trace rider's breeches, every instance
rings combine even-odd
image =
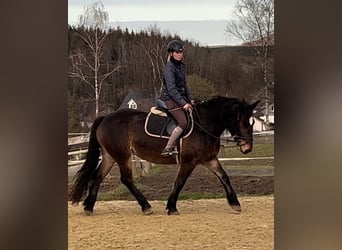
[[[185,113],[182,107],[181,107],[176,103],[172,100],[166,100],[165,102],[170,112],[177,122],[178,126],[183,130],[186,128],[187,124],[187,120],[185,114]]]

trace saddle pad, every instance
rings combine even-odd
[[[150,136],[162,138],[169,138],[173,130],[177,125],[177,124],[174,119],[170,118],[171,117],[165,116],[157,115],[152,112],[149,112],[147,116],[145,123],[145,132]],[[190,126],[187,127],[184,132],[182,136],[184,138],[188,137],[191,133],[193,128],[193,122],[192,115],[190,121]]]
[[[175,122],[170,118],[166,116],[162,116],[154,114],[155,113],[150,112],[147,117],[145,123],[145,131],[148,135],[156,137],[165,138],[169,138],[170,134],[175,127],[177,126]]]

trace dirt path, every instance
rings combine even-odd
[[[179,216],[166,216],[165,211],[166,201],[151,201],[154,212],[150,217],[142,214],[136,201],[97,201],[95,208],[94,216],[84,216],[81,205],[75,206],[68,204],[68,237],[69,249],[171,249],[240,249],[273,249],[274,227],[274,197],[270,196],[246,197],[238,197],[243,208],[240,214],[235,213],[227,204],[226,199],[195,200],[183,200],[178,202]]]

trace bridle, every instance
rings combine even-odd
[[[214,139],[223,141],[228,143],[229,142],[236,142],[237,144],[237,146],[242,146],[248,143],[253,141],[253,137],[248,137],[236,135],[229,137],[226,138],[228,139],[223,139],[219,136],[217,136],[213,134],[205,128],[203,126],[199,115],[197,110],[195,106],[193,106],[193,110],[196,112],[194,112],[197,117],[199,121],[198,123],[194,118],[194,123],[197,127],[208,135],[214,138]],[[254,118],[251,126],[253,126],[255,122]],[[243,143],[241,143],[242,140],[246,141]],[[239,121],[239,116],[237,120]]]
[[[249,137],[239,136],[236,135],[235,137],[236,137],[237,144],[238,146],[242,146],[248,143],[248,141],[252,142],[253,141],[253,137]],[[255,123],[254,117],[251,125],[252,128]],[[246,141],[244,142],[246,143],[241,143],[242,140]],[[239,120],[239,115],[238,117],[238,122]]]

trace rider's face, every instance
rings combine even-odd
[[[172,56],[175,60],[180,61],[182,60],[183,56],[183,51],[174,51],[173,53],[172,51]]]

